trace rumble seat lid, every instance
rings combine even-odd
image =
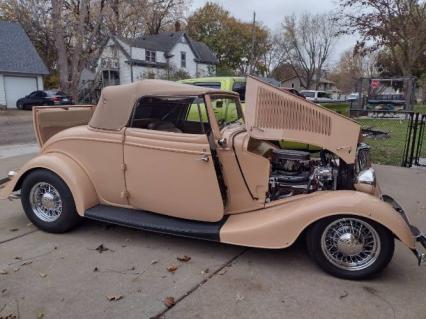
[[[355,162],[356,151],[361,128],[358,123],[344,116],[272,86],[262,81],[252,77],[247,77],[245,121],[248,133],[256,139],[271,140],[283,140],[314,145],[324,148],[336,154],[350,165]]]

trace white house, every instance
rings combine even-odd
[[[0,107],[15,108],[17,99],[23,97],[36,90],[43,90],[43,75],[48,74],[48,70],[25,32],[19,23],[14,22],[0,21]]]
[[[190,77],[200,77],[215,74],[217,59],[210,49],[203,43],[195,41],[184,32],[166,32],[155,35],[149,35],[135,39],[126,39],[115,36],[111,36],[103,50],[97,62],[96,72],[97,76],[97,81],[101,82],[103,86],[119,84],[127,84],[141,79],[150,78],[167,78],[172,72],[181,71],[188,73]]]

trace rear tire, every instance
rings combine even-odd
[[[18,110],[23,110],[24,107],[22,102],[18,102],[17,101],[16,106]]]
[[[345,279],[358,280],[369,278],[381,272],[389,263],[393,257],[394,249],[394,237],[392,233],[383,226],[373,221],[356,216],[332,216],[319,221],[310,227],[307,233],[307,246],[310,257],[325,271],[334,276]]]
[[[68,231],[77,226],[81,219],[76,210],[74,200],[70,190],[63,180],[58,176],[52,172],[44,169],[40,169],[31,172],[23,181],[21,192],[21,200],[25,213],[32,223],[42,230],[51,233],[63,233]]]

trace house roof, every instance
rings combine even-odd
[[[165,52],[166,56],[170,56],[170,52],[179,40],[184,36],[194,53],[196,57],[196,61],[201,63],[212,64],[216,64],[218,63],[217,59],[213,53],[207,45],[201,42],[196,41],[191,38],[184,32],[165,32],[155,35],[148,35],[138,38],[134,39],[130,39],[118,38],[123,42],[133,47],[142,48],[148,50]]]
[[[44,75],[49,73],[47,68],[37,52],[29,38],[20,24],[15,22],[0,21],[0,72],[7,72],[31,74]]]

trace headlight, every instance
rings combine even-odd
[[[370,168],[371,167],[370,150],[370,146],[364,143],[362,143],[358,146],[357,151],[356,168],[356,172],[359,173]]]
[[[360,172],[356,178],[354,186],[356,190],[360,191],[365,193],[374,194],[376,189],[376,177],[375,170],[371,167],[367,169]]]
[[[373,168],[369,168],[369,169],[364,170],[359,173],[356,179],[356,183],[366,184],[371,185],[375,185],[376,183],[376,176],[375,171]]]
[[[9,171],[8,173],[8,177],[10,180],[14,178],[13,177],[17,175],[17,172],[13,171]]]

